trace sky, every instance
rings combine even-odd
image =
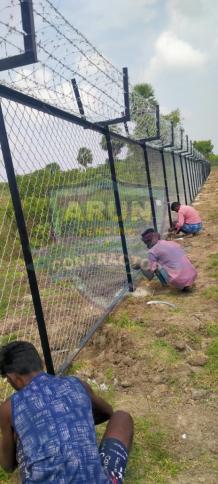
[[[218,56],[218,0],[109,0],[53,0],[54,4],[73,25],[77,28],[115,65],[119,68],[127,66],[129,71],[129,76],[132,84],[146,82],[152,85],[162,113],[167,113],[177,108],[181,111],[184,127],[191,140],[211,139],[214,146],[214,152],[218,154],[218,111],[217,107],[218,91],[218,70],[217,66]]]

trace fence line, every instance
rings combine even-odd
[[[61,371],[88,340],[118,299],[134,287],[138,272],[134,268],[134,261],[147,257],[139,236],[146,227],[155,226],[163,235],[171,223],[170,203],[179,197],[183,202],[185,192],[189,191],[191,201],[209,174],[209,163],[205,160],[198,160],[196,153],[177,153],[177,149],[143,141],[136,141],[109,131],[108,126],[102,127],[1,85],[0,94],[2,101],[2,114],[0,118],[0,128],[2,159],[1,176],[2,214],[9,224],[3,223],[1,234],[3,249],[0,262],[4,288],[1,295],[1,315],[2,319],[1,342],[24,338],[34,342],[40,349],[40,340],[48,371]],[[186,167],[186,178],[178,174],[180,169]],[[25,266],[30,283],[31,295],[29,292]],[[12,180],[9,170],[15,174]],[[201,176],[197,184],[197,172]],[[87,151],[81,153],[81,146]],[[12,198],[13,208],[11,204],[9,190]],[[38,323],[39,335],[35,329]],[[20,236],[19,242],[16,225]]]
[[[191,203],[209,175],[211,165],[193,147],[183,129],[166,120],[159,112],[159,106],[139,95],[128,82],[127,70],[119,71],[98,52],[92,44],[55,9],[50,0],[2,1],[0,22],[4,35],[0,36],[0,92],[1,103],[0,118],[0,318],[0,345],[20,338],[33,342],[43,354],[47,369],[50,373],[64,371],[74,357],[87,342],[117,302],[128,292],[134,290],[141,271],[135,269],[139,260],[147,259],[140,235],[147,227],[153,227],[164,236],[172,221],[170,202]],[[36,61],[36,53],[40,62],[16,69],[28,63]]]

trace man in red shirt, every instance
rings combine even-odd
[[[187,205],[182,205],[178,202],[173,202],[171,205],[171,210],[177,212],[178,214],[178,219],[173,225],[173,230],[175,230],[177,234],[181,231],[185,234],[192,234],[194,235],[199,232],[202,228],[202,222],[199,214],[196,209],[191,206]]]

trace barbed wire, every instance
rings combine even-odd
[[[94,122],[121,117],[124,109],[123,72],[115,66],[73,25],[64,16],[55,6],[51,0],[33,0],[33,8],[38,62],[24,67],[14,68],[0,73],[0,82],[57,107],[73,113],[79,115],[78,108],[72,86],[72,78],[76,79],[86,117]],[[1,0],[0,13],[0,59],[23,53],[23,38],[26,33],[23,30],[21,18],[21,0]],[[129,136],[138,139],[150,138],[157,136],[156,113],[155,102],[144,97],[134,90],[134,86],[129,83],[130,114],[132,119],[128,124]],[[160,115],[160,140],[152,144],[171,144],[171,122]],[[179,149],[181,145],[180,125],[174,128],[174,145]],[[118,130],[125,135],[124,125],[120,125]]]
[[[11,69],[0,74],[1,82],[68,111],[79,114],[71,83],[72,78],[75,77],[78,85],[86,117],[95,122],[120,117],[124,111],[123,72],[117,68],[96,49],[85,36],[66,19],[50,0],[34,0],[33,5],[38,62],[29,66]],[[14,49],[13,55],[22,53],[23,45],[23,32],[19,8],[20,4],[19,0],[2,0],[0,9],[1,19],[0,24],[4,30],[4,37],[1,33],[0,42],[0,58],[8,57]],[[134,92],[133,86],[130,85],[131,110],[133,122],[128,125],[130,134],[139,137],[145,137],[146,132],[155,131],[155,113],[154,106],[141,96]],[[145,125],[148,120],[148,127]]]

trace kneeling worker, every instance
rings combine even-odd
[[[171,210],[177,212],[178,214],[178,221],[173,224],[173,228],[176,232],[177,233],[182,232],[185,234],[194,234],[194,235],[199,232],[202,228],[202,222],[199,214],[196,209],[191,206],[187,205],[182,205],[178,202],[173,202],[171,205]]]
[[[197,276],[197,272],[187,257],[183,248],[177,243],[173,241],[160,240],[160,234],[151,228],[143,232],[141,236],[143,241],[149,250],[148,251],[148,271],[142,271],[145,276],[151,281],[155,273],[164,286],[170,283],[175,287],[181,290],[188,290],[195,280]]]
[[[62,377],[50,375],[42,371],[42,363],[38,352],[31,343],[20,341],[8,343],[0,349],[0,375],[7,379],[16,392],[0,406],[0,425],[2,437],[0,448],[0,465],[7,471],[11,472],[18,466],[20,471],[22,484],[38,483],[73,484],[122,484],[123,478],[133,434],[133,425],[131,416],[122,410],[114,412],[111,406],[105,401],[96,395],[87,384],[74,377]],[[95,425],[107,421],[108,422],[99,450],[96,443]]]

